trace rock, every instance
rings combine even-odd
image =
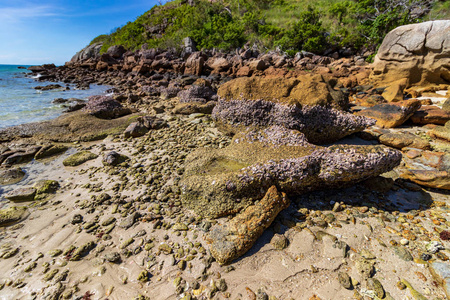
[[[421,106],[420,100],[413,99],[387,104],[380,104],[360,111],[355,114],[358,116],[363,116],[377,120],[376,125],[377,125],[383,128],[392,128],[397,127],[401,125],[417,111]]]
[[[407,86],[408,82],[408,80],[404,78],[389,84],[384,90],[382,94],[382,97],[389,102],[400,101],[404,100],[404,91]]]
[[[121,258],[119,253],[117,252],[113,252],[104,255],[105,260],[112,263],[119,263],[121,262]]]
[[[98,58],[100,55],[100,51],[103,45],[103,43],[95,43],[93,44],[88,46],[83,49],[75,54],[71,59],[70,63],[78,63],[82,62],[91,58]]]
[[[441,20],[407,25],[398,27],[387,34],[382,43],[375,58],[373,65],[374,69],[369,78],[379,86],[401,79],[407,79],[410,85],[423,85],[429,83],[437,84],[442,83],[448,83],[450,80],[450,69],[442,66],[448,66],[450,63],[450,20]]]
[[[77,261],[81,260],[84,256],[88,255],[90,251],[96,247],[96,246],[95,242],[91,241],[75,249],[71,255],[70,259],[68,260],[73,261]]]
[[[89,151],[80,151],[70,156],[63,161],[63,165],[66,166],[72,166],[72,167],[80,165],[90,160],[95,159],[99,156]]]
[[[167,122],[164,120],[163,119],[152,116],[142,116],[137,118],[137,121],[143,125],[145,127],[150,130],[155,130],[163,128],[167,126]]]
[[[400,258],[405,261],[413,261],[413,258],[411,254],[405,247],[401,246],[395,246],[394,248],[393,246],[394,253]]]
[[[57,154],[67,151],[68,147],[64,145],[58,145],[52,144],[54,145],[48,145],[44,146],[35,154],[34,158],[36,159],[40,159],[51,156]]]
[[[229,263],[238,258],[248,251],[265,230],[273,221],[280,211],[288,207],[290,202],[287,198],[285,194],[278,192],[275,186],[269,188],[263,199],[256,204],[248,207],[241,213],[223,225],[213,227],[208,236],[207,239],[211,244],[210,250],[212,255],[218,263],[223,264]]]
[[[374,124],[376,122],[364,117],[356,116],[339,110],[326,108],[319,106],[301,108],[293,105],[291,106],[261,100],[257,101],[237,100],[226,101],[220,100],[213,110],[212,116],[218,126],[226,132],[236,133],[249,126],[253,127],[282,126],[291,129],[298,130],[304,134],[310,143],[321,144],[332,143],[346,136],[363,130],[367,127]]]
[[[339,272],[338,275],[338,280],[342,287],[344,287],[346,289],[350,289],[352,288],[352,284],[350,276],[346,273],[342,272]]]
[[[49,84],[51,85],[43,86],[38,86],[34,87],[34,89],[39,90],[45,91],[49,90],[58,89],[62,88],[62,86],[58,84]]]
[[[181,103],[185,103],[196,102],[205,103],[212,100],[216,100],[216,94],[210,87],[206,86],[204,86],[192,85],[189,89],[185,90],[179,92],[177,96],[179,99]]]
[[[167,100],[176,97],[177,95],[181,90],[180,88],[176,87],[164,87],[160,89],[160,98],[164,100]]]
[[[125,129],[124,134],[123,132],[125,138],[129,138],[132,137],[134,138],[139,137],[144,135],[149,131],[142,123],[138,122],[133,122]]]
[[[0,227],[6,226],[19,221],[25,217],[27,213],[27,208],[22,206],[17,206],[19,207],[13,207],[2,209],[0,209]]]
[[[120,154],[114,151],[111,151],[105,155],[102,161],[103,165],[108,166],[115,166],[122,163],[130,158],[122,154]]]
[[[175,106],[172,112],[175,114],[189,115],[195,113],[211,114],[216,104],[216,102],[214,101],[210,101],[206,103],[197,102],[183,103],[181,103]]]
[[[267,67],[266,62],[265,64],[264,60],[257,60],[259,59],[248,62],[248,67],[252,72],[257,71],[264,71]]]
[[[4,197],[9,200],[15,202],[29,201],[33,201],[36,194],[36,188],[30,187],[26,188],[19,188],[5,194]]]
[[[450,113],[450,98],[447,98],[445,102],[442,104],[442,108],[445,112]]]
[[[450,120],[450,111],[448,112],[435,106],[431,105],[429,106],[423,106],[412,115],[410,119],[414,124],[423,125],[430,124],[445,125],[446,122]]]
[[[236,135],[233,141],[228,147],[221,149],[200,149],[189,155],[186,159],[185,173],[180,183],[182,191],[182,199],[185,205],[195,210],[198,214],[209,217],[217,217],[234,213],[249,205],[262,196],[260,192],[275,184],[282,191],[290,195],[296,195],[319,188],[330,188],[346,186],[378,175],[388,171],[399,164],[401,157],[401,152],[382,146],[356,146],[336,145],[325,148],[308,144],[301,133],[280,128],[272,127],[266,130],[258,131],[250,131]]]
[[[373,278],[369,278],[367,281],[367,288],[374,291],[376,296],[380,299],[384,299],[385,297],[385,291],[382,285],[378,279]]]
[[[83,111],[87,112],[96,117],[102,119],[114,119],[131,113],[131,110],[128,108],[124,108],[119,102],[115,100],[110,96],[91,96],[83,109]]]
[[[444,289],[447,298],[450,298],[450,264],[445,262],[437,262],[437,261],[430,264],[430,268],[429,269],[434,278]]]
[[[423,139],[422,139],[415,135],[408,133],[388,133],[380,136],[379,138],[379,142],[385,145],[400,149],[407,147],[416,148],[418,149],[429,150],[431,147],[429,142]]]
[[[278,250],[282,250],[286,248],[289,244],[289,241],[284,235],[280,234],[275,234],[271,240],[270,242],[274,247],[274,248]]]
[[[200,76],[202,73],[205,61],[205,60],[201,52],[193,52],[189,57],[186,62],[184,74],[191,75],[195,75]]]
[[[207,61],[209,67],[212,69],[212,73],[215,74],[219,74],[228,70],[231,66],[231,65],[227,59],[219,57],[220,58],[214,58],[214,57]]]
[[[22,180],[26,173],[20,168],[9,168],[5,170],[0,170],[0,185],[3,185],[14,184]]]
[[[36,193],[39,194],[47,194],[54,193],[59,189],[60,185],[58,181],[52,180],[40,180],[34,184],[34,188],[36,189]]]
[[[410,180],[419,185],[424,186],[442,189],[450,189],[450,173],[447,171],[450,170],[450,154],[442,152],[421,151],[415,154],[413,158],[404,157],[405,167],[400,168],[400,177],[406,179]]]
[[[339,109],[346,109],[349,100],[345,98],[341,91],[334,90],[329,82],[320,75],[311,76],[305,75],[301,77],[285,79],[281,77],[275,78],[253,77],[240,77],[222,84],[218,90],[218,96],[223,99],[228,100],[237,100],[241,99],[252,100],[262,100],[293,105],[310,105],[308,106],[318,105],[325,106],[329,105]]]
[[[109,47],[106,53],[110,55],[113,58],[118,59],[122,59],[123,55],[126,51],[126,49],[121,45],[114,45],[110,47]]]
[[[445,126],[438,126],[434,128],[430,131],[428,133],[431,137],[436,138],[442,139],[450,142],[450,121],[446,122]]]

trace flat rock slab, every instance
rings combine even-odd
[[[288,207],[290,202],[284,193],[279,193],[274,185],[269,189],[263,199],[256,204],[248,207],[242,212],[222,226],[220,225],[213,227],[206,240],[211,243],[210,251],[213,257],[221,264],[227,264],[240,257],[248,251],[262,234],[271,224],[280,211]]]
[[[12,191],[4,195],[5,198],[11,201],[15,202],[28,201],[33,201],[36,194],[37,189],[33,187],[29,187],[27,188],[19,188]]]
[[[27,208],[25,207],[12,207],[4,209],[0,209],[0,227],[2,226],[6,226],[19,221],[26,216],[27,212]]]
[[[182,200],[189,207],[195,210],[198,214],[209,217],[218,217],[236,213],[264,196],[265,191],[273,185],[289,195],[296,195],[320,188],[338,188],[358,182],[379,175],[392,169],[400,163],[401,155],[399,151],[382,146],[374,146],[336,145],[328,147],[321,147],[309,144],[301,133],[297,131],[292,131],[279,127],[272,127],[265,130],[257,131],[249,131],[236,135],[229,147],[221,149],[200,149],[189,155],[186,159],[185,173],[180,183],[182,190]]]
[[[431,137],[441,139],[450,142],[450,121],[449,121],[444,125],[446,126],[438,126],[433,129],[428,133]]]
[[[26,173],[20,168],[11,168],[13,169],[0,170],[0,184],[3,185],[14,184],[22,180]]]
[[[421,125],[432,124],[443,125],[450,120],[450,113],[436,106],[430,105],[428,106],[423,106],[412,115],[410,119],[415,124]]]
[[[416,99],[412,99],[403,101],[395,102],[388,104],[380,104],[355,113],[358,116],[363,116],[377,120],[375,124],[383,128],[392,128],[397,127],[401,125],[417,111],[421,106],[420,101]]]
[[[379,138],[379,142],[385,145],[400,149],[407,147],[417,148],[418,149],[429,150],[431,147],[428,141],[417,136],[409,133],[388,133],[380,136]]]
[[[99,156],[89,151],[81,151],[70,156],[63,161],[63,165],[66,166],[77,166],[82,164],[90,160],[95,159]]]
[[[401,177],[410,180],[419,185],[429,187],[450,190],[450,154],[442,152],[421,151],[416,149],[407,152],[403,159],[405,163],[405,167],[400,169],[402,170]]]

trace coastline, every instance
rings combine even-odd
[[[183,191],[179,185],[195,152],[204,147],[208,154],[230,146],[232,139],[223,133],[209,112],[200,112],[208,103],[184,103],[179,92],[190,91],[193,85],[215,89],[228,79],[225,75],[207,77],[175,75],[166,70],[145,75],[136,72],[126,77],[112,67],[98,71],[95,62],[81,67],[62,67],[47,73],[58,78],[72,78],[73,84],[85,80],[114,84],[116,94],[105,100],[133,111],[121,117],[100,119],[94,116],[92,111],[81,110],[49,121],[0,130],[0,141],[25,153],[34,146],[64,145],[71,148],[49,157],[25,162],[13,165],[24,169],[28,174],[22,182],[2,187],[2,195],[20,188],[35,186],[36,190],[41,190],[40,180],[55,180],[60,187],[39,194],[35,201],[3,203],[7,206],[26,206],[28,211],[23,220],[1,229],[0,266],[4,273],[0,278],[0,295],[9,298],[26,298],[30,295],[45,299],[69,299],[79,297],[98,299],[194,299],[350,299],[359,295],[370,296],[375,291],[395,299],[417,294],[445,298],[444,292],[427,269],[437,263],[445,262],[450,253],[447,249],[438,249],[431,260],[425,259],[429,246],[448,246],[448,240],[440,240],[436,228],[446,228],[450,199],[447,191],[423,187],[399,177],[402,165],[391,171],[344,189],[323,189],[291,197],[291,206],[280,213],[248,252],[228,265],[220,265],[212,255],[207,237],[215,226],[228,224],[231,217],[216,218],[202,217],[186,206],[182,199]],[[363,140],[364,135],[410,131],[419,136],[426,130],[414,126],[386,129],[372,126],[359,136],[353,136],[334,144],[345,143],[350,146],[379,144],[377,139]],[[124,131],[141,116],[164,125],[146,130],[142,136],[126,136]],[[309,72],[292,71],[286,68],[273,68],[269,74],[254,72],[269,78],[279,76],[284,80]],[[69,166],[64,163],[72,154],[86,151],[93,153],[90,159],[77,166]],[[113,165],[108,162],[113,150],[127,158]],[[153,94],[152,86],[162,88],[158,94]],[[323,74],[318,71],[321,77],[333,76],[328,71]],[[366,68],[355,68],[360,73]]]

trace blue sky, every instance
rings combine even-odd
[[[69,60],[78,51],[87,45],[95,37],[101,34],[110,33],[112,29],[124,25],[129,21],[132,21],[159,2],[155,0],[129,0],[125,1],[111,0],[88,0],[82,1],[70,0],[0,0],[0,64],[36,64],[53,63],[60,65]]]

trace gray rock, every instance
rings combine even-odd
[[[4,195],[5,198],[9,200],[14,202],[29,201],[33,201],[36,194],[36,188],[32,187],[27,187],[29,188],[19,188],[12,191]]]

